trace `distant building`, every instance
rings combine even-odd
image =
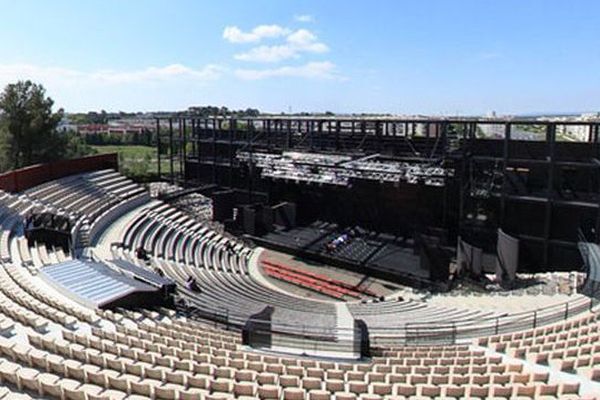
[[[590,127],[585,125],[557,125],[556,132],[562,139],[569,139],[575,141],[589,141]],[[549,117],[541,117],[540,120],[560,122],[578,122],[576,121],[585,122],[596,121],[600,120],[600,112],[594,112],[592,113],[584,113],[578,116],[566,116],[547,118]]]
[[[148,130],[152,130],[152,127],[145,124],[112,123],[107,124],[87,124],[79,125],[77,128],[78,133],[83,135],[92,134],[100,134],[104,133],[111,134],[140,134]]]
[[[60,132],[77,131],[78,128],[77,125],[72,123],[69,118],[65,117],[64,116],[58,124],[57,129]]]

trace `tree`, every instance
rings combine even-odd
[[[69,131],[59,135],[58,136],[56,143],[60,149],[61,157],[65,159],[79,158],[86,155],[96,154],[97,152],[94,148],[87,144],[83,138],[76,132],[72,131]]]
[[[81,139],[72,133],[59,133],[56,128],[63,116],[62,108],[56,112],[52,110],[54,103],[52,99],[46,96],[46,92],[43,86],[27,80],[7,85],[0,97],[0,158],[2,162],[0,166],[4,169],[13,169],[37,163],[52,161],[72,156],[80,156],[90,150],[81,144]]]
[[[258,109],[248,108],[241,114],[243,115],[251,117],[257,117],[260,115],[260,111]]]

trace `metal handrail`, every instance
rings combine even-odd
[[[440,342],[453,344],[460,340],[465,340],[488,335],[502,334],[517,331],[530,329],[564,320],[591,310],[595,303],[593,298],[584,298],[566,302],[535,310],[501,316],[478,319],[474,318],[457,322],[440,323],[436,322],[409,323],[396,327],[369,327],[369,335],[373,344],[394,343],[423,343]],[[268,332],[289,337],[331,338],[333,344],[340,334],[353,332],[355,330],[347,328],[306,326],[306,324],[290,324],[278,323]],[[258,324],[266,322],[258,319],[248,319],[233,313],[228,309],[223,309],[219,312],[192,312],[191,315],[217,322],[229,329],[240,330],[250,322]]]

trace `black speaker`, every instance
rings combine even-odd
[[[262,230],[265,232],[271,232],[274,230],[273,221],[274,218],[273,213],[272,207],[268,206],[262,206],[261,209],[261,214]]]
[[[244,232],[251,235],[256,235],[256,212],[252,207],[248,206],[242,208],[242,220],[243,220],[242,224]]]
[[[449,275],[449,267],[450,257],[440,246],[439,238],[435,237],[421,235],[419,250],[420,258],[420,266],[421,268],[429,271],[429,277],[431,281],[447,282]]]
[[[233,209],[235,201],[234,192],[230,190],[226,191],[213,192],[212,197],[213,204],[213,220],[221,222],[233,217]]]

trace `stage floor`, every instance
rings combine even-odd
[[[309,226],[271,232],[259,237],[250,237],[258,244],[267,248],[292,255],[301,260],[307,260],[350,270],[364,276],[371,276],[398,283],[412,285],[416,282],[427,282],[429,278],[429,271],[420,267],[419,256],[414,253],[412,240],[404,241],[400,238],[366,231],[359,228],[353,229],[353,234],[348,234],[349,230],[340,228],[335,224],[318,221]],[[349,240],[333,249],[327,250],[327,244],[331,243],[346,232]]]

